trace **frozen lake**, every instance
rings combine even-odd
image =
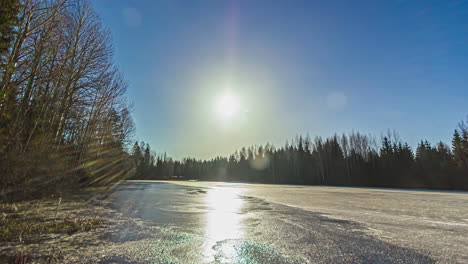
[[[186,244],[171,248],[164,254],[181,263],[468,263],[468,193],[361,188],[251,184],[212,182],[178,181],[130,181],[118,185],[109,199],[115,208],[127,216],[141,218],[145,224],[167,229],[178,234],[184,234],[184,241],[191,240]]]

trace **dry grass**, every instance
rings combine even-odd
[[[129,243],[136,243],[141,240],[156,236],[155,231],[144,225],[137,219],[123,217],[121,213],[111,208],[106,198],[111,193],[100,191],[54,194],[43,198],[12,203],[0,203],[0,263],[29,264],[74,263],[78,264],[87,263],[99,263],[119,254],[127,249]],[[133,263],[130,259],[120,263]]]
[[[25,218],[18,214],[12,214],[1,217],[0,221],[0,242],[28,242],[40,239],[41,236],[51,234],[71,234],[80,231],[88,231],[95,230],[103,224],[103,220],[100,218],[82,217],[74,218],[68,218],[56,220],[46,220],[39,218],[31,217]]]
[[[100,227],[104,222],[102,218],[95,216],[82,216],[75,214],[65,214],[73,207],[78,207],[74,204],[65,202],[61,204],[61,200],[51,200],[40,203],[6,203],[0,204],[0,242],[13,242],[26,243],[39,240],[45,236],[53,234],[71,234],[82,231],[91,231]]]
[[[42,263],[52,264],[55,263],[64,263],[65,259],[62,252],[59,248],[53,248],[53,249],[49,251],[48,255],[41,258],[34,257],[34,256],[22,251],[19,252],[14,256],[7,257],[3,259],[9,263],[16,264],[21,264],[38,263],[38,260]]]

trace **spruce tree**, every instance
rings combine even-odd
[[[454,160],[457,166],[459,167],[463,167],[465,164],[463,154],[462,142],[462,138],[459,133],[457,129],[456,131],[455,129],[452,142],[452,149],[454,157]]]

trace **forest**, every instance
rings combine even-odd
[[[110,33],[102,24],[98,16],[87,1],[49,0],[45,1],[33,0],[2,0],[0,8],[0,189],[2,198],[19,192],[28,193],[68,187],[72,188],[94,184],[104,184],[133,174],[134,166],[125,149],[134,128],[131,116],[131,109],[125,97],[127,85],[113,61],[113,50]]]
[[[209,160],[197,160],[190,157],[176,162],[164,154],[158,155],[152,152],[148,144],[135,142],[131,154],[136,163],[137,169],[131,179],[191,179],[217,181],[226,181],[283,184],[354,186],[433,189],[468,190],[468,126],[462,121],[454,132],[452,146],[440,142],[434,145],[422,140],[414,151],[407,143],[402,142],[396,132],[389,132],[379,141],[375,137],[357,132],[324,138],[320,137],[298,136],[290,143],[278,148],[269,144],[244,148],[227,157],[219,157]]]

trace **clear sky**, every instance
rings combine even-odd
[[[397,129],[402,139],[415,146],[421,138],[434,142],[442,140],[449,144],[454,127],[468,114],[468,1],[445,0],[351,1],[213,0],[92,0],[93,5],[112,34],[115,48],[115,60],[129,83],[128,96],[133,103],[137,138],[149,143],[156,152],[166,151],[170,156],[177,158],[188,156],[204,158],[230,154],[241,147],[269,142],[280,146],[299,133],[326,136],[353,130],[378,135],[390,129]],[[219,105],[226,96],[233,97],[235,113],[219,113]]]

